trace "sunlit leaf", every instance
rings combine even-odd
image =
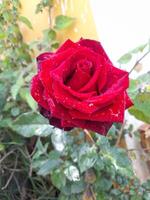
[[[50,126],[47,120],[39,114],[31,112],[27,113],[25,113],[19,116],[13,123],[11,127],[11,128],[19,134],[25,137],[31,137],[35,135],[38,136],[45,137],[51,134],[53,129],[52,126]]]
[[[130,63],[130,61],[132,58],[132,54],[128,53],[119,58],[118,62],[121,64],[127,64],[129,61]]]
[[[52,183],[55,184],[53,185],[60,189],[61,187],[65,186],[66,182],[66,177],[64,173],[62,172],[64,171],[62,171],[60,169],[53,171],[53,172],[51,176]]]
[[[56,17],[55,22],[55,27],[54,28],[58,30],[64,29],[72,25],[75,20],[74,18],[68,16],[62,15],[60,15]]]
[[[78,168],[72,165],[68,166],[65,170],[64,173],[69,180],[72,181],[79,181],[80,179],[80,177],[79,170],[77,169]]]
[[[28,28],[33,29],[31,22],[25,17],[24,16],[20,16],[19,19],[19,20],[25,24]]]
[[[147,47],[148,43],[144,44],[143,44],[137,47],[131,51],[129,52],[137,54],[139,52],[143,52],[143,50]]]
[[[147,123],[150,123],[150,117],[148,114],[148,116],[144,114],[145,113],[139,110],[137,109],[139,108],[133,107],[129,109],[129,113],[132,115],[133,115],[139,120],[143,121]]]
[[[14,100],[16,100],[16,98],[18,94],[20,89],[23,85],[24,84],[23,73],[21,73],[18,78],[16,82],[11,88],[11,94]]]
[[[62,160],[60,159],[56,160],[48,159],[40,168],[38,172],[37,171],[38,175],[40,175],[45,176],[51,173],[52,171],[53,170],[59,167],[59,166],[62,162]]]
[[[35,111],[37,110],[37,104],[33,98],[31,96],[29,88],[21,88],[20,92],[20,96],[21,96],[23,100],[25,100],[32,110]]]

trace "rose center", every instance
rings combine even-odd
[[[90,80],[91,76],[93,73],[93,63],[90,61],[86,59],[81,59],[83,60],[79,60],[76,64],[75,62],[74,69],[74,70],[72,74],[67,78],[66,85],[70,86],[71,88],[75,90],[79,90],[82,87]]]

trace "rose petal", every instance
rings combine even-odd
[[[112,124],[113,123],[105,122],[89,121],[85,121],[83,124],[81,120],[79,121],[76,123],[75,123],[77,127],[83,128],[84,129],[88,129],[96,132],[102,135],[106,135],[109,129],[111,128]]]
[[[60,46],[56,52],[56,53],[60,53],[67,50],[71,48],[75,49],[79,47],[80,46],[76,43],[75,43],[69,39],[67,40]]]
[[[40,105],[38,105],[40,114],[44,116],[46,118],[50,119],[51,118],[51,114],[49,110],[46,109]]]
[[[103,88],[107,85],[108,77],[109,72],[110,73],[112,67],[113,67],[110,63],[106,62],[108,63],[104,63],[102,68],[101,71],[100,76],[98,80],[98,91],[100,95],[103,91]]]
[[[122,95],[118,96],[113,103],[113,104],[110,105],[91,114],[88,114],[82,113],[76,110],[70,110],[69,113],[72,117],[74,119],[81,119],[93,121],[93,120],[96,121],[104,122],[102,121],[113,122],[123,122],[124,118],[125,104],[125,95],[123,92]]]
[[[97,95],[97,92],[95,91],[90,92],[82,93],[79,92],[74,90],[60,82],[61,85],[63,89],[75,98],[79,100],[86,100]]]
[[[86,128],[105,135],[108,130],[111,126],[113,122],[123,122],[125,109],[132,105],[132,103],[126,91],[129,85],[128,73],[122,70],[115,68],[112,64],[103,48],[99,42],[92,40],[86,40],[82,39],[77,43],[75,43],[68,39],[56,52],[57,53],[46,52],[37,57],[38,67],[38,74],[32,79],[31,92],[33,97],[39,104],[40,113],[44,116],[49,119],[51,124],[62,129],[70,130],[74,127]]]
[[[134,105],[132,101],[128,95],[126,91],[125,93],[125,97],[126,105],[126,109],[127,109],[133,105]]]
[[[77,67],[73,75],[69,81],[68,80],[66,85],[71,87],[72,89],[77,90],[78,90],[90,80],[90,75],[82,70],[80,69],[82,68]]]
[[[125,71],[117,68],[113,66],[110,68],[108,69],[110,69],[107,75],[107,83],[103,89],[103,93],[104,92],[113,86],[114,83],[115,85],[117,81],[118,83],[118,79],[119,80],[123,77],[128,76],[128,72]],[[127,82],[129,82],[128,80]]]
[[[105,60],[111,64],[112,64],[112,63],[106,53],[100,42],[94,40],[86,39],[80,39],[78,43],[79,44],[83,46],[85,46],[91,49],[95,52],[101,55]]]
[[[109,88],[108,89],[105,93],[87,100],[87,102],[92,103],[97,106],[103,106],[108,105],[108,102],[112,102],[113,100],[114,99],[121,93],[126,90],[129,86],[129,82],[128,73],[126,73],[126,75],[121,78],[117,81]]]
[[[112,125],[112,123],[110,122],[99,122],[95,121],[81,120],[74,120],[70,121],[63,121],[62,124],[63,127],[70,127],[70,126],[83,128],[84,129],[88,129],[92,131],[94,131],[102,135],[106,135],[108,131]]]
[[[91,113],[95,112],[98,108],[92,104],[92,107],[90,103],[84,101],[82,102],[78,100],[61,87],[61,85],[59,81],[55,80],[53,80],[53,84],[52,89],[53,87],[53,92],[54,98],[66,108],[69,109],[75,109],[81,112],[86,113]]]

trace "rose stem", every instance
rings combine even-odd
[[[140,62],[141,61],[150,53],[150,50],[146,52],[142,57],[138,59],[132,68],[129,72],[130,75],[131,73]]]

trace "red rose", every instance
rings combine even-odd
[[[125,109],[131,106],[132,103],[127,94],[126,91],[129,85],[128,71],[126,72],[113,66],[103,48],[99,42],[92,40],[82,39],[78,42],[74,43],[70,40],[68,40],[54,53],[47,52],[42,54],[37,57],[38,67],[38,73],[33,77],[31,85],[31,93],[33,97],[39,104],[41,114],[48,118],[51,124],[55,126],[66,130],[75,127],[90,129],[99,133],[105,135],[113,123],[114,122],[123,122]]]

